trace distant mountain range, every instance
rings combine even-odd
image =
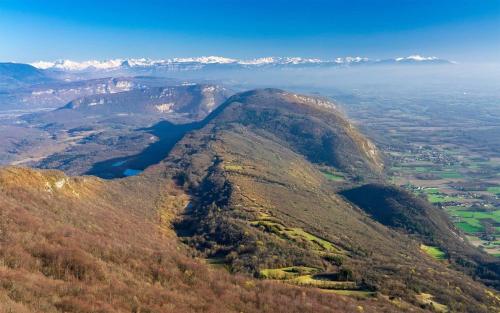
[[[267,57],[245,60],[214,56],[190,58],[152,59],[143,58],[133,59],[116,59],[100,61],[92,60],[78,62],[69,60],[60,60],[52,62],[42,61],[31,63],[31,65],[39,69],[65,71],[106,71],[122,69],[142,69],[155,68],[165,70],[196,70],[213,67],[232,68],[291,67],[308,67],[312,66],[321,67],[344,66],[376,64],[451,64],[455,62],[433,56],[429,57],[418,55],[411,55],[411,56],[386,59],[372,59],[364,57],[340,57],[330,60],[326,60],[314,58],[290,57]]]
[[[93,79],[65,79],[64,74],[61,80],[53,77],[57,75],[49,75],[46,71],[37,69],[29,65],[19,64],[14,64],[10,68],[28,69],[27,74],[18,73],[14,70],[9,73],[3,72],[4,75],[0,75],[0,110],[30,109],[51,108],[55,109],[64,105],[76,99],[92,95],[103,95],[129,91],[136,89],[143,89],[153,87],[159,87],[177,85],[181,83],[172,79],[161,77],[110,77],[107,75],[100,75],[108,77]],[[2,64],[0,64],[0,74],[2,69]]]
[[[154,76],[159,77],[166,76],[170,77],[175,72],[189,72],[219,70],[257,70],[293,68],[336,68],[358,66],[399,65],[431,65],[452,64],[456,62],[432,56],[411,55],[411,56],[386,59],[372,59],[364,57],[340,57],[328,60],[313,58],[291,57],[267,57],[245,60],[214,56],[189,58],[156,59],[138,58],[122,59],[77,61],[67,60],[59,60],[51,62],[40,61],[29,64],[6,62],[0,64],[0,90],[13,90],[23,87],[31,87],[36,86],[45,88],[47,84],[81,81],[91,79],[133,76]]]
[[[96,94],[76,99],[70,102],[65,106],[52,113],[59,113],[70,114],[69,112],[74,111],[88,115],[97,116],[95,115],[109,116],[116,114],[151,114],[157,116],[161,116],[174,113],[178,114],[182,114],[194,119],[200,119],[205,117],[221,103],[227,99],[230,94],[225,88],[217,85],[201,84],[184,84],[186,85],[163,87],[156,87],[137,89],[137,88],[115,93]]]

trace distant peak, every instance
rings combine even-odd
[[[356,57],[349,56],[347,57],[340,57],[336,58],[334,62],[338,64],[347,64],[354,63],[369,62],[370,60],[369,58],[356,56]]]
[[[207,66],[228,66],[226,65],[239,66],[245,68],[261,67],[296,66],[345,66],[365,64],[382,64],[390,62],[399,63],[455,63],[450,61],[433,56],[424,56],[417,54],[404,57],[399,57],[391,59],[371,59],[367,57],[357,56],[352,56],[338,57],[331,59],[327,59],[296,57],[265,57],[250,59],[240,59],[217,56],[185,57],[166,59],[133,58],[123,59],[98,60],[76,61],[70,60],[44,61],[33,62],[31,65],[40,69],[51,69],[67,71],[106,70],[110,70],[122,68],[156,68],[154,67],[169,69],[175,68],[179,69],[198,69]]]
[[[403,63],[440,63],[455,64],[456,62],[444,59],[439,58],[435,56],[423,56],[418,54],[414,54],[406,57],[398,57],[394,59],[396,62]]]
[[[399,61],[410,60],[415,61],[433,61],[438,60],[438,58],[434,56],[426,57],[416,54],[415,55],[411,55],[406,57],[399,57],[394,60]]]

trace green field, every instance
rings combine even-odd
[[[290,280],[290,282],[296,284],[300,286],[306,286],[315,287],[323,289],[348,290],[353,290],[357,289],[356,283],[351,281],[335,281],[323,279],[319,279],[312,275],[302,275],[297,277]]]
[[[461,198],[459,197],[448,196],[440,194],[439,195],[433,194],[432,195],[428,195],[428,200],[432,203],[440,203],[457,202],[461,200]]]
[[[252,221],[251,225],[258,227],[259,226],[264,227],[267,232],[273,233],[283,238],[300,242],[306,242],[310,244],[312,249],[315,250],[334,253],[341,253],[343,252],[332,243],[326,240],[316,236],[299,228],[294,228],[286,227],[280,223],[270,220],[265,219],[263,220]]]
[[[302,275],[309,275],[318,272],[318,269],[309,267],[297,266],[288,267],[275,269],[266,269],[260,270],[259,275],[261,278],[268,279],[282,280],[295,278]]]
[[[351,296],[358,298],[368,298],[376,296],[376,292],[367,291],[355,290],[335,290],[331,289],[325,291],[333,293],[340,295]]]
[[[457,219],[456,225],[463,231],[467,233],[475,233],[479,232],[484,231],[484,227],[480,220],[489,219],[494,221],[500,224],[500,210],[486,211],[478,211],[468,210],[464,207],[447,207],[446,209],[449,214]]]
[[[432,165],[428,166],[419,166],[404,165],[400,166],[395,166],[391,168],[392,171],[397,172],[404,172],[410,174],[423,174],[425,173],[434,175],[442,179],[459,179],[464,178],[463,174],[459,172],[456,168],[453,167],[449,168],[439,169]]]
[[[444,171],[442,172],[434,172],[434,174],[439,175],[441,178],[446,179],[456,179],[463,178],[463,176],[461,173],[454,171]]]
[[[459,229],[467,233],[477,233],[482,231],[483,229],[483,227],[482,226],[478,227],[470,224],[466,222],[459,222],[455,224]]]
[[[436,188],[427,188],[423,190],[423,192],[428,195],[427,196],[428,201],[432,203],[441,203],[454,202],[458,202],[462,200],[462,198],[453,196],[448,196],[444,194],[443,194]]]
[[[430,195],[433,194],[440,194],[440,192],[438,188],[434,188],[435,187],[431,188],[428,188],[424,189],[425,192]]]
[[[259,277],[263,279],[280,280],[296,285],[303,286],[314,287],[326,290],[342,290],[344,295],[361,296],[366,296],[369,294],[362,294],[367,291],[360,290],[355,281],[345,281],[331,280],[333,279],[323,277],[317,274],[320,270],[312,267],[296,266],[289,267],[272,269],[263,269],[259,271]]]
[[[442,260],[445,259],[445,253],[437,247],[433,246],[428,246],[423,244],[422,243],[420,247],[422,251],[423,251],[434,258],[438,260]]]
[[[446,207],[446,211],[454,218],[455,225],[461,230],[471,236],[476,241],[481,242],[481,246],[483,246],[486,252],[498,257],[497,248],[499,241],[482,241],[477,236],[486,230],[483,224],[485,220],[489,220],[492,223],[500,223],[500,211],[499,209],[488,211],[480,211],[461,206],[452,206]],[[500,227],[496,226],[494,228],[494,234],[497,239],[500,235]]]
[[[487,190],[489,192],[496,195],[500,195],[500,186],[496,186],[494,187],[488,187]]]
[[[452,213],[456,214],[456,215],[464,218],[480,220],[483,219],[491,219],[495,221],[500,223],[500,210],[496,210],[494,211],[457,211]]]
[[[333,181],[343,181],[344,179],[344,177],[338,174],[335,174],[327,172],[322,172],[323,174],[328,180]]]
[[[418,166],[420,167],[416,167],[412,168],[413,171],[417,173],[426,173],[430,171],[430,169],[426,167],[424,167]]]

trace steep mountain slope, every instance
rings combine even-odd
[[[472,246],[465,244],[443,210],[431,204],[427,201],[419,198],[408,192],[395,187],[378,184],[370,184],[343,191],[341,194],[358,206],[378,222],[407,234],[414,235],[426,245],[436,246],[443,251],[455,267],[498,289],[500,288],[500,262],[496,258],[480,252]]]
[[[390,227],[400,229],[407,233],[419,235],[428,240],[427,244],[439,244],[444,247],[444,241],[452,240],[451,237],[457,237],[458,235],[452,232],[452,224],[447,218],[446,213],[422,199],[417,198],[408,192],[393,186],[388,186],[381,184],[369,184],[354,188],[342,191],[342,195],[361,208],[374,219],[379,222]]]
[[[240,276],[234,276],[221,269],[214,269],[202,261],[186,256],[187,251],[177,240],[170,226],[172,218],[188,201],[188,197],[172,183],[161,169],[152,169],[142,176],[113,181],[104,181],[91,177],[70,178],[57,171],[39,171],[20,168],[2,168],[0,175],[0,312],[32,313],[37,312],[261,312],[367,312],[393,311],[397,309],[384,299],[358,301],[311,289],[303,289],[271,282],[263,282]]]
[[[276,90],[257,90],[233,96],[209,116],[207,125],[200,130],[189,134],[176,145],[163,166],[176,169],[176,180],[193,195],[193,202],[176,224],[177,234],[211,260],[225,264],[233,271],[250,273],[264,278],[283,279],[295,284],[312,286],[350,293],[377,291],[394,299],[407,309],[415,305],[421,305],[440,310],[487,312],[499,305],[494,293],[464,274],[451,268],[448,262],[433,259],[420,249],[421,241],[391,229],[373,220],[361,210],[336,193],[341,184],[327,180],[330,172],[342,172],[345,179],[353,181],[376,177],[382,166],[379,154],[370,142],[362,136],[328,103],[321,100]]]
[[[238,94],[227,101],[222,108],[223,112],[217,116],[216,125],[222,128],[234,124],[239,124],[250,129],[255,132],[264,132],[263,136],[274,136],[277,143],[288,147],[295,152],[304,155],[310,162],[328,165],[353,175],[364,175],[375,174],[381,171],[383,166],[380,155],[373,144],[357,132],[354,128],[335,108],[335,104],[323,99],[310,97],[289,93],[275,89],[265,89]]]

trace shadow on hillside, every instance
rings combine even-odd
[[[151,165],[156,164],[167,157],[171,150],[179,140],[183,138],[186,133],[190,131],[200,129],[209,123],[227,107],[231,101],[229,100],[220,105],[205,118],[201,121],[185,124],[176,124],[166,121],[160,122],[149,128],[138,130],[145,130],[149,133],[159,138],[159,140],[149,146],[137,155],[110,159],[101,162],[95,163],[91,169],[84,174],[92,175],[107,179],[120,178],[136,174],[142,171]],[[129,169],[129,173],[125,172]]]
[[[115,158],[95,163],[91,169],[84,174],[92,175],[107,179],[119,178],[132,175],[141,172],[149,166],[157,163],[166,158],[171,150],[180,139],[189,131],[202,127],[204,123],[197,122],[186,124],[176,124],[166,121],[162,121],[149,128],[139,129],[147,132],[159,138],[158,140],[139,153],[135,155],[125,157]]]

